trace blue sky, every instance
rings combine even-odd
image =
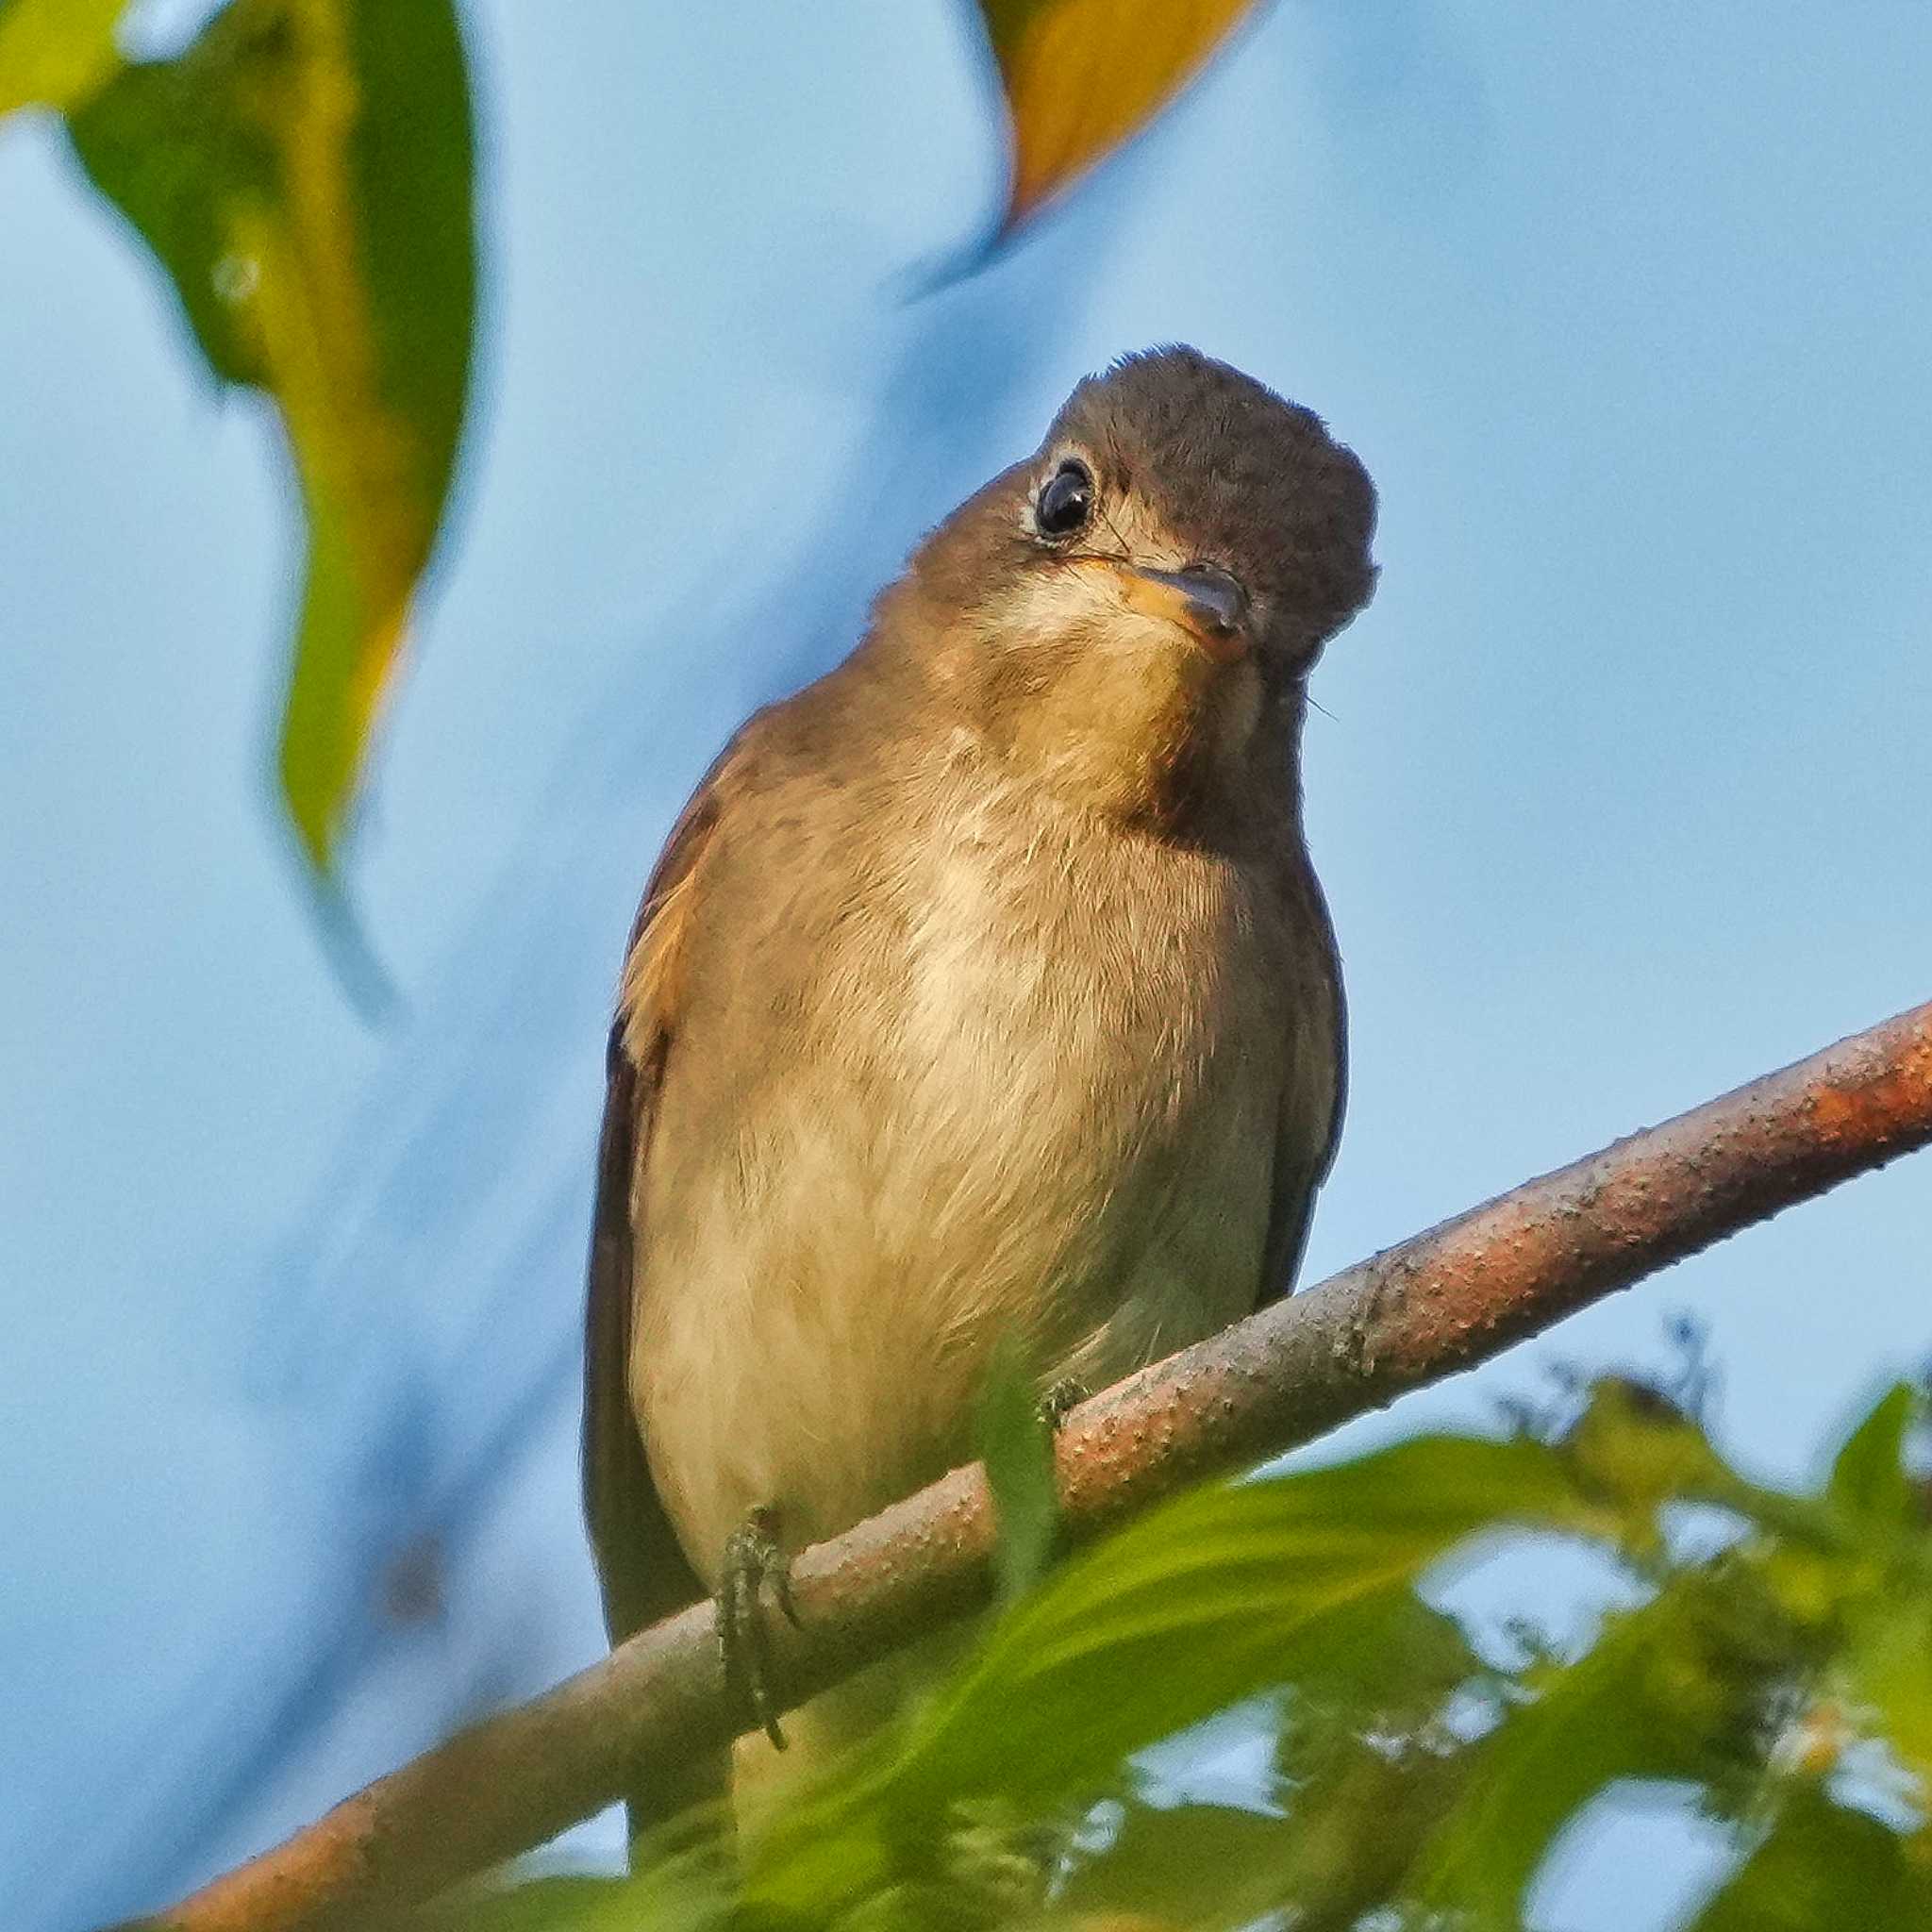
[[[1070,381],[1125,348],[1186,338],[1321,409],[1381,488],[1380,593],[1323,665],[1307,751],[1310,832],[1345,951],[1355,1036],[1350,1124],[1316,1223],[1307,1277],[1927,995],[1932,945],[1932,395],[1924,343],[1932,299],[1932,14],[1904,0],[1719,8],[1289,0],[1149,139],[990,272],[916,302],[907,292],[984,223],[1001,176],[975,45],[954,5],[522,8],[495,0],[467,8],[485,142],[486,334],[460,501],[353,861],[356,896],[405,1007],[375,1031],[347,1007],[317,946],[261,785],[293,542],[266,420],[201,378],[151,268],[79,191],[47,125],[0,125],[0,585],[9,690],[0,711],[0,1212],[9,1345],[0,1357],[0,1542],[18,1554],[0,1599],[2,1890],[30,1928],[143,1907],[305,1818],[476,1707],[531,1690],[594,1654],[599,1633],[574,1493],[575,1329],[604,1012],[637,889],[681,794],[745,709],[833,661],[915,534],[1036,436]],[[1479,1419],[1557,1362],[1658,1361],[1672,1312],[1708,1326],[1725,1441],[1761,1471],[1803,1476],[1871,1385],[1932,1353],[1932,1170],[1922,1158],[1736,1241],[1394,1415]],[[1654,1923],[1670,1884],[1612,1833],[1540,1907],[1561,1932]],[[426,1575],[441,1608],[395,1615]]]

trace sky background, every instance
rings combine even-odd
[[[79,185],[49,124],[0,125],[0,1897],[25,1932],[148,1907],[291,1827],[475,1710],[529,1692],[595,1656],[602,1641],[575,1497],[576,1334],[605,1017],[637,891],[684,791],[744,712],[835,661],[916,534],[1036,438],[1068,386],[1124,349],[1187,339],[1321,410],[1380,486],[1379,595],[1321,667],[1306,757],[1310,837],[1344,948],[1354,1040],[1350,1124],[1317,1216],[1306,1279],[1932,993],[1932,11],[1909,0],[1813,6],[1552,8],[1524,0],[1284,0],[1150,137],[985,274],[910,300],[997,205],[1002,154],[972,22],[955,3],[532,8],[489,0],[465,8],[481,135],[484,329],[460,493],[351,862],[354,896],[403,1004],[380,1028],[357,1017],[318,944],[263,783],[296,542],[269,419],[215,391],[189,354],[158,272]],[[1674,1313],[1707,1328],[1721,1441],[1759,1473],[1805,1478],[1874,1386],[1932,1355],[1932,1166],[1924,1157],[1799,1209],[1353,1433],[1485,1417],[1562,1364],[1663,1363]],[[1661,1924],[1704,1868],[1629,1818],[1596,1835],[1538,1895],[1550,1932]],[[148,44],[167,46],[205,8],[147,8]],[[574,1848],[609,1857],[608,1820]]]

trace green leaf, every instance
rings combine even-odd
[[[1820,1932],[1822,1928],[1844,1928],[1844,1932],[1918,1932],[1932,1920],[1932,1887],[1926,1869],[1898,1836],[1872,1817],[1834,1805],[1816,1785],[1805,1785],[1784,1806],[1769,1834],[1691,1924],[1688,1932]]]
[[[1578,1811],[1607,1786],[1625,1781],[1723,1781],[1755,1760],[1755,1724],[1765,1690],[1782,1659],[1741,1638],[1757,1608],[1757,1594],[1744,1572],[1684,1574],[1651,1602],[1609,1621],[1596,1644],[1576,1662],[1545,1669],[1535,1699],[1513,1708],[1475,1753],[1462,1799],[1448,1815],[1418,1868],[1419,1895],[1427,1905],[1460,1908],[1480,1927],[1516,1927],[1528,1886],[1558,1834]]]
[[[1914,1522],[1914,1503],[1904,1454],[1907,1432],[1920,1414],[1920,1396],[1911,1385],[1900,1381],[1887,1391],[1848,1435],[1834,1462],[1827,1487],[1827,1499],[1846,1515],[1880,1532],[1898,1532]]]
[[[891,1869],[895,1845],[930,1844],[938,1823],[958,1802],[991,1794],[1035,1816],[1103,1790],[1127,1756],[1246,1697],[1351,1656],[1357,1671],[1389,1625],[1392,1606],[1435,1561],[1476,1533],[1517,1522],[1578,1526],[1584,1519],[1559,1456],[1536,1441],[1423,1437],[1346,1464],[1194,1492],[1164,1507],[1065,1564],[994,1626],[978,1657],[941,1692],[896,1751],[790,1813],[766,1840],[753,1897],[778,1909],[803,1908]]]
[[[695,1832],[689,1824],[656,1833],[634,1849],[635,1869],[628,1878],[562,1875],[508,1883],[501,1875],[464,1885],[416,1909],[408,1922],[422,1932],[724,1932],[736,1903],[736,1870],[727,1843],[709,1828]]]
[[[1868,1599],[1850,1612],[1847,1641],[1838,1658],[1837,1685],[1858,1716],[1881,1732],[1899,1758],[1919,1780],[1922,1797],[1932,1798],[1932,1605],[1922,1580],[1917,1589],[1887,1591]]]
[[[119,63],[115,31],[128,0],[0,0],[0,117],[29,105],[67,109],[93,92]]]
[[[177,60],[128,65],[69,120],[74,144],[93,184],[130,222],[167,270],[196,340],[218,377],[266,391],[281,418],[309,532],[306,576],[280,743],[280,784],[304,852],[320,875],[329,875],[413,596],[441,524],[466,399],[475,295],[471,131],[462,52],[451,0],[234,0]]]
[[[422,1916],[433,1932],[635,1932],[646,1923],[631,1883],[623,1879],[572,1876],[541,1879],[497,1889],[475,1888],[425,1908]]]
[[[1003,231],[1016,227],[1077,176],[1140,130],[1201,70],[1243,18],[1255,10],[1255,0],[981,0],[981,10],[1006,99],[1012,142],[1012,173]]]
[[[1355,1622],[1367,1612],[1380,1628],[1390,1592],[1406,1592],[1424,1571],[1469,1536],[1517,1520],[1574,1520],[1573,1492],[1555,1455],[1538,1442],[1435,1437],[1404,1441],[1355,1462],[1244,1484],[1211,1487],[1164,1507],[1070,1564],[1052,1583],[996,1626],[977,1665],[936,1711],[900,1774],[905,1788],[951,1792],[991,1789],[1041,1803],[1078,1793],[1132,1752],[1268,1687],[1294,1679],[1299,1662],[1353,1641]]]
[[[1242,1808],[1204,1804],[1164,1807],[1131,1806],[1106,1849],[1074,1864],[1055,1900],[1062,1915],[1132,1914],[1135,1923],[1166,1921],[1199,1932],[1251,1924],[1284,1901],[1283,1879],[1302,1832],[1298,1822]]]
[[[1345,1641],[1331,1644],[1305,1643],[1300,1646],[1282,1739],[1281,1769],[1291,1775],[1297,1768],[1296,1746],[1302,1732],[1335,1720],[1389,1733],[1405,1733],[1421,1727],[1440,1712],[1449,1694],[1487,1672],[1457,1622],[1405,1588],[1365,1602],[1358,1616],[1349,1620]]]
[[[1439,1740],[1410,1740],[1397,1749],[1379,1737],[1373,1741],[1355,1737],[1334,1750],[1294,1791],[1291,1819],[1295,1829],[1279,1870],[1278,1901],[1292,1902],[1302,1924],[1348,1927],[1377,1907],[1402,1907],[1407,1901],[1408,1879],[1419,1857],[1464,1790],[1477,1753]]]
[[[998,1528],[994,1557],[999,1603],[1004,1606],[1018,1600],[1046,1573],[1058,1540],[1059,1516],[1051,1424],[1042,1411],[1040,1391],[1024,1345],[1014,1337],[996,1351],[987,1375],[977,1415],[977,1446],[985,1468]]]
[[[1715,1452],[1702,1427],[1667,1394],[1644,1382],[1620,1375],[1605,1375],[1591,1385],[1584,1409],[1566,1435],[1562,1445],[1580,1485],[1621,1515],[1624,1546],[1641,1554],[1654,1551],[1659,1543],[1659,1507],[1668,1503],[1694,1499],[1751,1502],[1757,1499]]]

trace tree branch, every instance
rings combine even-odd
[[[1124,1382],[1074,1412],[1056,1445],[1068,1530],[1088,1537],[1180,1486],[1275,1455],[1418,1386],[1473,1366],[1587,1303],[1932,1139],[1932,1002],[1540,1179],[1371,1258]],[[637,1636],[605,1660],[532,1701],[481,1723],[372,1785],[277,1848],[211,1883],[158,1922],[193,1932],[362,1924],[530,1847],[619,1797],[636,1762],[722,1745],[742,1724],[724,1693],[711,1605],[706,1603]],[[977,1467],[962,1470],[798,1559],[792,1580],[802,1630],[773,1620],[778,1680],[792,1704],[818,1693],[881,1654],[988,1602],[991,1521]]]

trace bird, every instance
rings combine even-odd
[[[586,1312],[583,1496],[611,1641],[720,1592],[726,1641],[769,1571],[783,1598],[783,1553],[832,1536],[972,1457],[975,1405],[993,1356],[1014,1337],[1049,1379],[1096,1390],[1289,1292],[1341,1128],[1346,1025],[1337,941],[1304,838],[1300,746],[1311,667],[1373,594],[1376,495],[1363,466],[1313,412],[1191,346],[1130,354],[1074,387],[1037,450],[992,478],[920,542],[841,664],[746,722],[697,785],[653,869],[625,956],[608,1049]],[[934,1659],[890,1657],[775,1723],[758,1683],[728,1777],[740,1817],[785,1788],[774,1742],[810,1767],[890,1720]],[[724,1790],[724,1757],[640,1771],[633,1819]]]

